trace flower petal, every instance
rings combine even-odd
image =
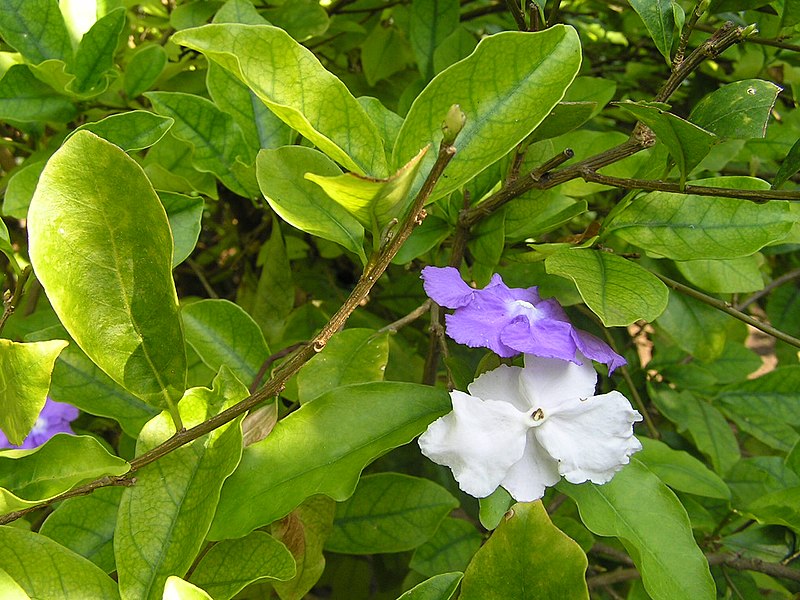
[[[530,413],[532,408],[526,396],[521,393],[520,386],[520,375],[523,369],[519,367],[513,367],[502,365],[497,368],[483,373],[467,387],[470,395],[486,400],[505,401],[511,403],[519,412]]]
[[[577,400],[571,399],[564,402],[549,415],[540,426],[533,430],[538,440],[550,456],[559,461],[559,471],[571,483],[581,483],[588,480],[598,484],[606,483],[628,462],[631,455],[641,449],[641,444],[633,435],[633,423],[641,421],[642,417],[621,393],[614,391],[607,394]]]
[[[490,294],[484,294],[479,297],[477,294],[471,303],[456,310],[454,314],[445,316],[447,334],[457,342],[472,347],[487,347],[502,357],[510,357],[518,355],[519,351],[501,342],[501,333],[516,316],[508,311],[509,303]]]
[[[619,367],[626,365],[627,361],[621,356],[613,351],[609,345],[593,335],[583,331],[574,329],[574,340],[580,352],[585,356],[590,359],[607,365],[610,375]]]
[[[573,337],[574,328],[568,323],[545,318],[531,321],[521,315],[506,326],[500,334],[500,339],[503,344],[513,349],[518,353],[533,354],[547,358],[554,358],[569,361],[575,361],[576,347]]]
[[[522,458],[511,467],[501,484],[511,495],[514,499],[520,502],[526,502],[540,499],[544,494],[546,487],[552,486],[559,481],[558,463],[549,455],[539,443],[535,436],[534,429],[528,431],[526,447]]]
[[[450,468],[463,491],[477,498],[488,496],[498,487],[512,465],[522,457],[526,443],[526,434],[529,427],[527,415],[515,409],[510,403],[502,401],[482,400],[459,391],[452,391],[451,396],[454,411],[431,423],[418,442],[423,454],[438,464],[446,465]]]
[[[565,401],[571,399],[577,400],[593,396],[597,379],[597,374],[590,361],[584,359],[582,355],[578,354],[577,358],[582,364],[525,354],[525,366],[520,376],[520,388],[524,396],[528,398],[532,407],[543,409],[545,420],[550,417],[551,413]]]
[[[457,308],[465,306],[471,302],[476,291],[463,281],[458,270],[452,267],[439,267],[427,266],[421,270],[421,276],[426,294],[438,304],[448,308]]]

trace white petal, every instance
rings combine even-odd
[[[545,417],[549,416],[549,409],[558,406],[566,399],[586,398],[594,395],[597,378],[597,374],[591,362],[580,354],[576,358],[582,361],[581,365],[558,359],[543,358],[525,354],[525,367],[520,376],[520,388],[523,394],[527,396],[532,407],[544,409]]]
[[[435,462],[450,467],[462,491],[478,498],[488,496],[499,486],[510,467],[523,456],[529,422],[526,414],[516,410],[511,404],[501,401],[485,400],[454,390],[451,394],[454,411],[432,423],[419,439],[419,445],[423,454]]]
[[[642,420],[642,416],[632,408],[628,400],[620,392],[614,391],[607,394],[591,397],[585,400],[568,400],[554,413],[550,414],[541,425],[533,430],[537,438],[547,452],[559,462],[559,471],[570,483],[581,483],[588,480],[600,484],[608,482],[621,467],[629,462],[630,455],[641,449],[641,444],[633,435],[633,423]]]
[[[520,375],[523,369],[519,367],[511,367],[502,365],[497,368],[483,373],[467,387],[471,395],[487,400],[505,401],[510,403],[521,412],[528,412],[533,408],[520,390]]]
[[[552,486],[559,481],[558,463],[544,450],[535,437],[534,430],[528,430],[527,443],[523,457],[510,468],[506,476],[500,484],[519,502],[527,502],[540,499],[544,494],[546,487]]]

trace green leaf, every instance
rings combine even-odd
[[[721,393],[718,399],[724,411],[741,429],[772,448],[787,452],[800,440],[800,435],[796,430],[800,425],[800,403],[798,403],[798,389],[800,389],[800,366],[779,368],[756,379],[734,384]]]
[[[587,204],[585,200],[578,200],[564,195],[554,189],[541,191],[537,190],[518,197],[507,204],[505,210],[505,236],[508,241],[517,241],[529,238],[537,238],[545,233],[554,230],[587,211]]]
[[[202,226],[202,219],[205,203],[202,197],[190,196],[169,192],[158,192],[159,197],[166,211],[173,237],[173,255],[172,262],[173,268],[189,257],[195,248]]]
[[[167,54],[163,47],[157,43],[140,45],[131,56],[123,72],[123,89],[128,99],[134,99],[152,87],[161,74],[167,63]]]
[[[734,499],[734,506],[747,506],[756,501],[760,498],[783,489],[795,487],[800,485],[800,477],[787,467],[781,457],[775,456],[756,456],[740,460],[731,470],[726,479],[733,493]]]
[[[534,142],[557,137],[577,128],[592,117],[597,107],[597,102],[559,102],[528,138],[528,142]]]
[[[121,592],[125,598],[158,599],[168,575],[178,573],[184,576],[200,550],[214,514],[222,483],[235,468],[241,454],[242,440],[240,418],[178,449],[137,471],[136,485],[125,489],[121,501],[114,541],[114,547]],[[197,425],[247,396],[247,389],[224,367],[215,379],[213,389],[195,388],[188,390],[178,406],[186,427]],[[136,452],[140,456],[174,435],[176,428],[164,412],[147,424],[138,438]]]
[[[588,562],[586,556],[577,544],[552,524],[541,502],[517,503],[511,510],[511,516],[504,520],[474,557],[463,576],[460,600],[524,600],[532,598],[548,600],[589,598],[585,575]],[[527,548],[527,552],[520,552],[520,548]],[[532,540],[536,540],[535,545],[531,545]]]
[[[462,572],[452,572],[437,575],[417,585],[400,596],[397,600],[450,600],[455,592],[463,576]]]
[[[27,161],[20,167],[11,173],[5,193],[2,208],[3,215],[25,220],[27,216],[28,209],[41,173],[45,166],[46,160],[31,162]]]
[[[270,351],[258,326],[244,310],[230,301],[219,299],[206,299],[186,305],[181,310],[187,340],[208,367],[216,372],[224,365],[232,371],[241,382],[248,386],[254,381],[262,365],[270,355]]]
[[[357,328],[344,330],[334,335],[323,350],[308,361],[299,372],[297,377],[298,393],[301,403],[308,403],[330,389],[346,385],[376,381],[382,381],[388,360],[389,348],[388,333],[381,334],[374,330]]]
[[[439,73],[453,64],[465,58],[472,53],[478,42],[475,36],[464,25],[460,25],[434,50],[434,73]],[[413,97],[408,100],[409,104],[413,99]],[[422,85],[421,79],[418,85]],[[414,93],[422,90],[420,89]]]
[[[781,163],[773,180],[772,189],[778,189],[788,180],[800,170],[800,138],[793,145]]]
[[[282,520],[272,525],[271,530],[273,537],[283,542],[292,553],[296,563],[297,573],[293,579],[286,581],[275,581],[272,585],[282,600],[301,600],[317,583],[324,571],[326,562],[323,552],[324,543],[331,531],[335,510],[335,504],[331,499],[324,496],[312,496]]]
[[[109,12],[100,19],[96,21],[89,31],[85,33],[77,49],[72,69],[76,77],[71,86],[71,90],[78,94],[100,93],[106,89],[108,82],[103,80],[105,75],[114,65],[114,56],[126,19],[126,12],[124,7],[119,7]]]
[[[108,475],[121,475],[127,472],[131,466],[124,460],[112,455],[94,438],[87,436],[76,436],[58,433],[42,446],[32,450],[10,450],[0,454],[0,481],[4,487],[0,489],[0,515],[25,508],[44,500],[48,500],[68,490],[82,482]]]
[[[482,525],[488,530],[493,530],[497,528],[508,511],[515,502],[512,496],[502,487],[498,487],[494,492],[488,496],[479,500],[479,519]]]
[[[318,151],[300,146],[289,146],[271,150],[263,150],[259,152],[256,162],[258,182],[263,194],[274,211],[287,222],[302,231],[337,243],[359,256],[365,265],[367,260],[363,247],[364,230],[360,223],[345,209],[328,197],[318,185],[303,177],[309,172],[325,176],[339,176],[341,172],[334,162]]]
[[[640,17],[659,51],[668,63],[672,63],[670,56],[674,35],[675,23],[672,0],[631,0],[630,4]]]
[[[656,322],[657,326],[680,348],[703,362],[711,362],[720,356],[724,349],[727,337],[726,328],[731,318],[714,308],[691,297],[683,295],[671,290],[666,310],[659,317]]]
[[[0,563],[3,569],[31,598],[57,598],[61,600],[112,600],[120,597],[115,582],[99,568],[89,561],[42,535],[14,527],[0,526]]]
[[[740,452],[737,440],[720,411],[710,404],[685,391],[679,392],[663,387],[651,388],[650,395],[660,412],[676,425],[679,432],[687,432],[699,451],[708,457],[717,474],[725,475],[740,460]]]
[[[174,411],[174,405],[185,389],[186,359],[175,288],[172,278],[172,237],[164,209],[141,168],[120,149],[89,132],[77,132],[54,154],[43,172],[29,211],[28,224],[31,261],[55,311],[71,336],[88,356],[114,380],[149,404]]]
[[[331,390],[282,419],[267,438],[246,448],[239,467],[225,485],[209,539],[238,538],[254,529],[283,517],[307,498],[315,494],[324,494],[338,501],[346,500],[353,493],[360,473],[367,464],[390,449],[405,444],[424,431],[428,424],[450,409],[449,395],[443,390],[414,384],[379,382],[342,387]],[[292,456],[294,460],[288,461],[280,457]]]
[[[380,473],[362,477],[352,497],[337,506],[333,530],[325,545],[327,551],[348,554],[368,554],[402,552],[416,548],[432,537],[441,522],[459,503],[447,490],[431,481],[396,473]]]
[[[617,473],[609,483],[599,486],[588,482],[579,486],[563,482],[557,487],[576,502],[582,520],[591,531],[598,535],[618,537],[628,551],[641,574],[645,589],[653,600],[673,600],[677,598],[690,598],[697,600],[716,598],[715,587],[704,555],[695,542],[687,514],[677,497],[651,472],[633,456],[630,464]]]
[[[284,31],[275,27],[232,24],[212,24],[195,29],[177,32],[171,40],[199,51],[236,75],[281,119],[345,167],[358,173],[382,177],[388,173],[379,133],[375,126],[343,83],[324,68],[310,51],[301,46]]]
[[[53,513],[49,515],[42,525],[39,532],[76,553],[90,560],[105,572],[110,573],[116,570],[112,543],[117,517],[118,508],[123,488],[119,487],[108,487],[98,489],[89,495],[68,499],[60,503]]]
[[[454,145],[459,149],[430,199],[440,198],[457,189],[487,167],[504,156],[538,126],[561,98],[576,74],[581,62],[579,37],[571,27],[557,25],[544,31],[534,33],[504,32],[484,38],[470,56],[437,75],[413,103],[398,137],[393,153],[394,166],[403,166],[424,147],[430,144],[437,146],[442,138],[442,122],[453,104],[458,104],[466,116],[466,123]],[[432,151],[425,158],[415,188],[419,188],[437,157]],[[498,56],[505,57],[498,63]]]
[[[215,600],[203,590],[184,580],[174,575],[170,575],[165,582],[162,599],[165,600]],[[153,597],[158,599],[158,596]]]
[[[327,12],[317,0],[295,0],[291,2],[275,3],[280,5],[264,10],[264,15],[270,23],[287,31],[295,40],[302,41],[315,36],[319,36],[326,32],[329,24],[329,18]]]
[[[409,196],[409,191],[419,170],[421,161],[428,151],[426,146],[407,164],[390,177],[384,179],[366,178],[353,173],[346,173],[334,176],[322,176],[308,172],[305,177],[318,185],[335,201],[343,207],[359,221],[363,226],[372,230],[374,236],[379,236],[383,227],[394,218],[401,219],[414,199]]]
[[[401,127],[403,123],[403,118],[387,108],[376,98],[368,96],[361,96],[357,100],[370,118],[377,127],[383,141],[385,152],[390,153]]]
[[[663,192],[652,192],[636,198],[607,225],[606,233],[612,233],[652,254],[676,260],[729,259],[751,255],[766,245],[786,237],[792,226],[790,208],[787,202],[774,201],[758,204],[731,198],[714,198]]]
[[[37,79],[27,65],[14,65],[8,70],[0,81],[0,119],[24,122],[48,121],[67,122],[75,116],[76,108],[69,99],[55,92],[51,87]]]
[[[800,532],[800,506],[797,501],[800,496],[800,485],[794,487],[776,491],[760,497],[746,507],[746,511],[761,523],[778,524],[791,528],[796,532]]]
[[[268,25],[270,24],[256,9],[251,0],[229,0],[214,14],[213,23],[239,23],[255,25]]]
[[[49,59],[71,60],[73,53],[68,31],[56,0],[1,0],[0,5],[0,35],[6,43],[21,53],[30,63],[37,64]]]
[[[55,361],[68,342],[61,340],[55,340],[27,343],[17,343],[0,337],[0,427],[12,445],[21,445],[33,427],[45,403]]]
[[[757,255],[752,255],[739,258],[724,260],[710,260],[676,261],[676,266],[682,275],[691,283],[709,292],[716,293],[738,293],[759,291],[764,288],[764,279],[760,269],[762,259]]]
[[[31,600],[27,594],[11,577],[6,571],[0,568],[0,597],[1,597],[7,600]]]
[[[87,130],[101,137],[118,146],[126,152],[135,152],[149,147],[157,143],[167,132],[172,127],[174,120],[169,117],[163,117],[144,110],[137,110],[111,115],[99,121],[82,125],[74,131]]]
[[[669,295],[668,289],[661,281],[649,272],[633,262],[607,252],[588,249],[566,249],[547,257],[545,264],[548,273],[559,275],[574,281],[582,297],[591,310],[598,315],[606,327],[619,326],[626,326],[638,320],[653,321],[666,309]]]
[[[231,540],[223,540],[214,545],[202,558],[193,571],[189,579],[191,583],[205,590],[216,600],[229,600],[250,583],[265,579],[286,581],[294,576],[296,571],[293,557],[284,545],[265,532],[255,531],[242,538]]]
[[[425,543],[416,548],[409,564],[410,568],[428,577],[439,574],[455,571],[462,571],[466,568],[476,551],[481,547],[482,537],[474,525],[468,521],[458,518],[447,517],[441,523],[432,538]]]
[[[152,104],[155,111],[176,121],[171,131],[176,137],[190,144],[193,148],[192,163],[199,171],[214,173],[228,189],[241,196],[248,197],[256,196],[256,185],[252,172],[245,163],[251,164],[254,154],[252,149],[248,149],[241,132],[231,116],[221,111],[213,102],[196,95],[177,92],[146,92],[145,95]]]
[[[623,102],[618,105],[633,115],[639,120],[652,129],[656,136],[666,147],[679,169],[681,186],[685,183],[686,178],[689,173],[708,153],[717,140],[715,135],[683,119],[656,106],[652,106],[645,103]]]
[[[742,139],[761,138],[765,137],[767,122],[781,88],[771,82],[753,79],[734,82],[723,86],[706,96],[695,105],[689,117],[690,121],[722,138]]]
[[[361,48],[361,63],[367,83],[370,87],[374,87],[377,82],[389,78],[393,75],[405,69],[408,65],[413,63],[413,56],[407,40],[401,31],[393,24],[389,25],[384,21],[378,21],[364,41]]]
[[[639,460],[665,483],[674,489],[696,495],[726,500],[731,498],[730,490],[723,480],[701,462],[684,451],[674,450],[662,442],[648,438],[640,438],[644,449],[636,456]]]
[[[448,36],[455,32],[459,25],[460,4],[458,0],[413,0],[411,4],[409,28],[409,39],[420,73],[426,81],[432,79],[434,72],[434,54],[436,50]]]
[[[169,132],[162,140],[149,149],[142,164],[154,187],[158,189],[188,194],[201,194],[216,199],[218,198],[216,179],[210,172],[201,172],[194,167],[192,162],[193,149],[191,145],[179,140]]]

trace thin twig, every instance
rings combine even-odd
[[[22,270],[17,278],[14,291],[9,297],[3,299],[4,310],[2,316],[0,316],[0,332],[2,332],[7,320],[13,313],[22,297],[25,286],[32,272],[31,265],[26,265]]]
[[[732,307],[730,304],[684,285],[656,272],[651,272],[673,289],[683,294],[694,298],[702,302],[736,318],[771,336],[783,341],[793,346],[800,348],[800,340],[781,331]]]
[[[259,370],[251,384],[249,390],[252,395],[259,387],[267,371],[274,362],[279,359],[287,356],[305,344],[302,342],[298,342],[283,349],[269,356],[262,364]]]
[[[703,7],[708,5],[707,0],[698,0],[697,4],[683,26],[678,46],[673,61],[673,69],[680,65],[683,61],[689,38],[696,25],[699,18],[705,12]]]
[[[525,21],[524,15],[522,11],[515,0],[506,0],[506,5],[514,20],[517,26],[520,31],[527,31],[527,24]]]
[[[401,328],[415,321],[429,311],[433,300],[428,299],[418,307],[406,315],[378,330],[378,334],[387,332],[392,333],[397,331]]]
[[[215,291],[208,281],[198,264],[193,259],[189,258],[185,261],[197,277],[209,297],[213,299],[219,299],[219,295]]]
[[[744,309],[768,294],[776,288],[793,279],[800,277],[800,268],[798,268],[788,272],[769,283],[763,289],[756,292],[734,307],[739,310],[744,310]]]
[[[784,42],[782,38],[772,39],[751,35],[746,38],[748,42],[787,50],[795,52],[800,52],[800,45]],[[699,24],[695,26],[695,30],[706,32],[713,32],[714,28],[707,25]]]

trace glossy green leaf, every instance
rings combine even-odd
[[[480,548],[482,541],[482,536],[471,522],[459,518],[447,517],[441,523],[432,538],[417,548],[414,553],[409,564],[410,568],[428,577],[438,574],[456,571],[464,571],[475,553]]]
[[[755,456],[740,460],[731,470],[726,478],[734,497],[734,506],[746,506],[769,494],[800,485],[800,477],[787,467],[783,459],[777,456]]]
[[[382,138],[386,152],[390,153],[403,122],[403,118],[387,108],[376,98],[368,96],[361,96],[357,100],[378,129]]]
[[[159,197],[166,211],[173,237],[173,252],[172,263],[174,267],[180,264],[190,256],[194,250],[197,243],[202,226],[202,218],[205,205],[203,198],[196,196],[190,196],[169,192],[158,192]]]
[[[374,87],[379,81],[384,80],[401,71],[414,62],[412,53],[408,42],[396,25],[383,21],[376,23],[372,30],[363,43],[361,49],[361,62],[365,78],[369,87]]]
[[[673,489],[692,494],[706,497],[722,499],[730,499],[730,490],[722,479],[698,460],[686,452],[672,449],[662,442],[648,438],[641,438],[643,449],[636,457],[652,472]]]
[[[397,600],[450,600],[457,589],[460,581],[464,575],[460,572],[451,572],[437,575],[417,585],[400,596]]]
[[[65,434],[57,434],[40,447],[32,450],[10,450],[0,454],[0,481],[4,487],[0,489],[0,514],[29,507],[41,501],[50,499],[82,482],[108,475],[121,475],[127,472],[131,466],[124,460],[112,455],[94,438],[87,436],[76,436]]]
[[[484,38],[470,56],[437,75],[413,103],[396,142],[393,153],[393,164],[398,167],[405,164],[423,148],[429,144],[436,148],[442,138],[442,122],[453,104],[458,104],[466,116],[466,122],[455,144],[458,150],[434,192],[432,199],[443,197],[458,188],[511,150],[538,126],[560,99],[575,76],[580,65],[580,45],[576,32],[570,27],[558,25],[538,33],[504,32]],[[421,178],[427,174],[436,158],[434,151],[425,157],[415,188],[421,186]],[[498,55],[505,58],[498,63]]]
[[[744,139],[765,137],[767,122],[781,88],[774,83],[750,78],[725,85],[706,96],[695,105],[689,118],[695,124],[723,138]]]
[[[115,582],[99,568],[89,561],[42,535],[19,528],[0,526],[0,563],[3,569],[32,598],[57,598],[61,600],[113,600],[120,597]]]
[[[42,525],[39,532],[76,553],[90,560],[105,572],[110,573],[116,570],[112,543],[117,517],[118,508],[123,488],[119,487],[108,487],[99,489],[88,495],[68,499],[60,503],[54,512],[50,514]]]
[[[316,145],[333,159],[356,172],[381,177],[387,175],[387,168],[378,130],[342,82],[323,67],[312,53],[300,45],[284,31],[275,27],[232,24],[212,24],[195,29],[179,32],[173,36],[172,41],[202,52],[209,58],[235,74],[281,119]]]
[[[549,600],[589,598],[585,575],[587,564],[586,555],[575,542],[553,525],[541,501],[529,503],[518,503],[511,508],[510,515],[499,526],[475,556],[463,576],[460,600],[523,600],[531,598]]]
[[[32,162],[26,161],[23,165],[14,171],[8,181],[3,200],[2,211],[3,215],[21,219],[26,219],[28,209],[41,173],[47,161],[36,161]]]
[[[286,581],[295,575],[295,563],[291,554],[284,545],[265,532],[255,531],[242,538],[231,540],[223,540],[216,544],[204,555],[191,574],[189,581],[207,592],[216,600],[228,600],[249,584],[258,580],[267,579]]]
[[[34,425],[45,403],[55,361],[60,353],[67,345],[67,341],[55,340],[26,343],[19,343],[0,338],[0,427],[12,445],[21,445]]]
[[[638,320],[653,321],[663,312],[667,305],[669,293],[665,285],[656,277],[635,263],[610,253],[588,249],[569,249],[557,252],[546,259],[547,272],[571,279],[576,285],[583,299],[592,311],[599,316],[606,327],[619,326],[626,326]]]
[[[731,259],[750,255],[770,243],[781,239],[787,235],[792,226],[789,203],[774,201],[758,204],[731,198],[714,198],[663,192],[653,192],[638,197],[614,218],[606,230],[652,254],[678,260],[717,259]]]
[[[346,385],[376,381],[382,381],[388,360],[389,350],[388,333],[381,334],[373,330],[356,328],[344,330],[334,335],[323,350],[306,363],[297,375],[298,395],[302,404],[311,401],[330,389]]]
[[[657,319],[656,324],[677,346],[701,361],[708,362],[713,361],[721,355],[724,349],[727,337],[726,327],[729,323],[730,317],[719,311],[691,297],[683,295],[671,290],[666,310]]]
[[[800,404],[798,400],[798,389],[800,389],[800,366],[780,368],[755,379],[732,385],[721,393],[718,399],[724,411],[742,430],[755,437],[765,444],[778,450],[788,452],[800,439],[796,428],[800,428]]]
[[[630,464],[617,473],[609,483],[601,486],[589,483],[577,486],[563,482],[557,486],[576,502],[582,520],[591,531],[598,535],[618,537],[630,554],[641,574],[645,589],[653,600],[673,600],[677,598],[689,598],[699,600],[716,598],[715,587],[704,555],[695,542],[687,514],[677,497],[651,472],[633,456]]]
[[[444,390],[414,384],[379,382],[335,388],[282,419],[267,438],[246,448],[236,472],[225,484],[213,526],[209,535],[212,540],[239,537],[258,527],[282,518],[307,498],[315,494],[324,494],[340,501],[347,499],[354,491],[361,470],[370,462],[390,449],[407,443],[422,432],[428,424],[450,409],[449,397]],[[293,456],[293,461],[283,460],[284,456]]]
[[[214,14],[213,23],[237,23],[257,25],[268,25],[270,24],[256,9],[251,0],[229,0]]]
[[[368,554],[401,552],[413,549],[430,539],[442,521],[459,503],[449,492],[434,482],[397,473],[381,473],[362,477],[352,497],[337,506],[333,530],[325,545],[326,550],[346,554]]]
[[[21,53],[30,63],[37,64],[49,59],[71,60],[73,52],[68,32],[62,15],[59,9],[57,0],[3,0],[0,4],[0,35],[6,43]]]
[[[760,523],[777,524],[791,528],[796,532],[800,532],[800,504],[798,500],[800,496],[800,486],[795,486],[790,488],[779,490],[758,498],[747,506],[746,511],[755,517]]]
[[[295,132],[277,117],[251,90],[229,71],[212,62],[209,66],[206,81],[211,97],[219,108],[231,115],[240,128],[247,146],[254,151],[262,148],[269,149],[291,144]]]
[[[681,185],[685,182],[687,175],[708,153],[717,140],[715,135],[659,107],[650,105],[646,103],[622,102],[619,106],[633,115],[651,129],[655,133],[657,140],[664,144],[679,169]]]
[[[592,117],[597,107],[597,102],[559,102],[535,130],[528,139],[529,143],[557,137],[575,129],[584,123]]]
[[[27,65],[14,65],[8,70],[0,81],[0,119],[24,122],[49,121],[66,122],[73,118],[77,112],[72,102],[67,98],[55,92],[51,87],[37,79]]]
[[[103,92],[109,83],[103,81],[105,75],[114,65],[114,56],[126,19],[126,11],[122,6],[109,12],[100,19],[96,21],[89,31],[84,34],[76,51],[72,69],[76,77],[70,88],[77,94],[97,93]]]
[[[740,459],[740,452],[737,440],[725,419],[717,408],[685,391],[679,392],[663,387],[651,389],[651,397],[662,414],[677,425],[678,431],[687,433],[699,451],[708,457],[717,474],[725,475]]]
[[[262,365],[271,354],[260,328],[244,310],[232,302],[220,299],[206,299],[186,305],[181,311],[187,340],[208,367],[216,372],[224,365],[230,369],[242,383],[248,386],[254,381]]]
[[[367,178],[351,173],[346,173],[328,177],[310,173],[306,173],[306,178],[317,184],[335,201],[343,207],[359,221],[364,227],[372,229],[374,235],[380,235],[382,228],[394,218],[401,219],[414,199],[409,196],[409,191],[419,170],[423,158],[429,149],[425,147],[409,162],[390,177],[383,179]]]
[[[295,0],[291,2],[275,3],[279,5],[265,10],[264,15],[270,23],[285,30],[296,40],[303,41],[315,36],[325,34],[329,24],[328,12],[320,4],[317,0]]]
[[[439,73],[453,64],[465,58],[471,54],[479,41],[472,32],[463,25],[459,25],[453,32],[438,45],[434,52],[434,72]],[[409,98],[410,103],[414,98]]]
[[[172,126],[174,122],[173,118],[160,116],[144,110],[143,109],[111,115],[99,121],[82,125],[74,131],[87,130],[101,137],[118,146],[126,152],[133,152],[147,148],[157,143],[167,132]]]
[[[692,284],[706,291],[714,293],[740,293],[757,291],[764,288],[764,279],[760,269],[762,261],[757,254],[739,258],[724,260],[709,260],[677,261],[676,266],[683,276]]]
[[[0,220],[0,251],[8,260],[15,274],[16,274],[18,278],[22,271],[22,269],[16,259],[16,252],[13,246],[12,246],[10,237],[6,224]]]
[[[215,511],[222,483],[235,468],[241,455],[242,441],[240,419],[221,427],[195,441],[181,447],[138,471],[135,486],[127,488],[122,495],[114,541],[114,547],[121,592],[125,598],[158,599],[168,575],[177,573],[185,575],[201,548]],[[224,367],[215,379],[213,389],[191,388],[178,405],[186,428],[196,425],[249,395],[247,389]],[[175,427],[164,412],[145,425],[137,441],[137,455],[141,455],[175,434]]]
[[[282,600],[301,600],[317,583],[324,571],[326,562],[323,552],[324,543],[331,531],[335,510],[335,502],[324,496],[312,496],[283,519],[272,525],[271,530],[273,537],[284,543],[293,555],[297,571],[295,577],[287,581],[275,581],[272,586]]]
[[[772,188],[778,189],[788,180],[800,170],[800,138],[793,145],[781,163],[773,180]]]
[[[413,0],[411,6],[409,28],[409,40],[420,72],[426,80],[430,80],[434,73],[434,53],[444,40],[458,28],[460,7],[458,0]]]
[[[514,498],[501,486],[488,496],[479,500],[479,519],[481,524],[488,530],[493,530],[497,528],[508,511],[515,502]]]
[[[1,597],[7,600],[32,600],[20,585],[16,583],[6,571],[0,568],[0,597]]]
[[[172,237],[164,209],[141,168],[120,149],[89,132],[77,132],[55,153],[43,172],[29,211],[28,222],[31,261],[54,309],[67,330],[85,353],[115,381],[148,403],[158,407],[172,409],[185,390],[186,360],[176,293],[172,276]]]
[[[162,140],[149,149],[142,164],[154,188],[161,190],[170,191],[187,194],[202,194],[214,199],[218,198],[216,179],[212,173],[200,171],[193,166],[193,149],[191,145],[176,138],[169,132]]]
[[[400,265],[405,264],[427,252],[446,239],[451,233],[450,225],[443,219],[428,215],[421,225],[417,226],[392,260],[392,263]]]
[[[543,234],[553,230],[570,221],[574,218],[586,212],[587,204],[585,200],[579,200],[566,196],[555,190],[548,190],[542,191],[536,190],[516,198],[507,204],[505,210],[505,235],[507,241],[517,241],[529,238],[537,238]]]
[[[165,581],[162,600],[215,600],[203,590],[177,576],[171,575]]]
[[[176,137],[190,144],[193,148],[192,163],[198,170],[212,173],[217,176],[224,185],[240,196],[249,197],[256,194],[256,186],[252,171],[245,163],[251,164],[254,156],[254,149],[248,149],[241,132],[231,116],[223,112],[212,102],[199,96],[178,92],[146,92],[145,95],[152,104],[155,111],[176,121],[171,131]]]
[[[669,64],[671,61],[670,55],[674,37],[675,23],[672,0],[632,0],[630,4],[640,17],[659,51]]]
[[[364,229],[350,213],[327,196],[318,185],[304,178],[306,173],[327,176],[341,176],[339,168],[323,154],[313,149],[296,146],[290,146],[271,150],[262,150],[258,155],[256,163],[258,182],[263,194],[272,208],[282,218],[290,224],[305,232],[337,243],[359,256],[364,264],[367,260],[363,248]]]
[[[136,98],[152,87],[164,69],[167,63],[167,54],[163,47],[156,43],[140,45],[132,55],[123,73],[123,88],[127,97],[131,99]]]

